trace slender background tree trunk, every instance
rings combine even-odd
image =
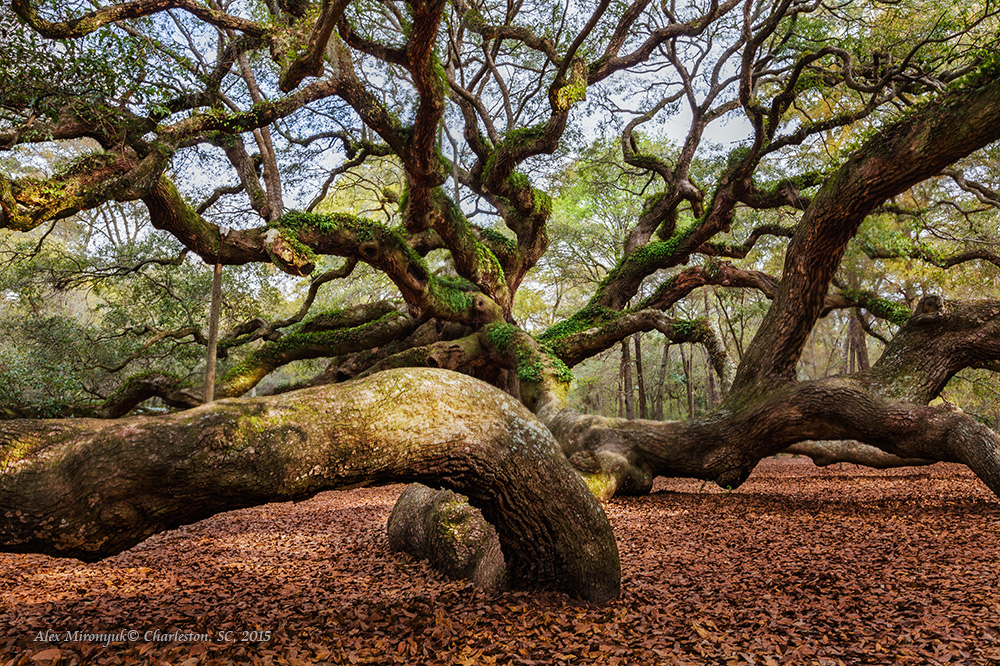
[[[635,333],[634,336],[636,375],[638,392],[639,410],[639,418],[648,419],[647,398],[646,394],[645,381],[642,364],[641,337],[641,333]]]
[[[627,338],[621,342],[621,362],[622,390],[625,418],[631,419],[635,418],[633,387],[631,367],[630,351]]]
[[[665,417],[664,405],[668,395],[667,387],[670,350],[670,341],[664,336],[663,351],[659,373],[659,381],[657,391],[654,419],[662,421]]]

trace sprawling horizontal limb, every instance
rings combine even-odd
[[[917,405],[883,398],[854,381],[839,378],[799,384],[771,394],[767,399],[735,411],[721,410],[702,418],[681,422],[661,422],[604,418],[564,410],[542,417],[569,457],[589,472],[605,472],[605,484],[618,485],[637,474],[700,478],[730,489],[743,483],[759,460],[808,440],[856,440],[899,458],[964,463],[1000,496],[1000,437],[968,415],[945,408]],[[609,470],[601,457],[620,456],[623,463]]]
[[[17,552],[35,552],[93,560],[117,553],[158,532],[227,510],[275,501],[303,499],[325,489],[418,480],[466,494],[498,530],[512,585],[556,589],[587,599],[602,600],[618,595],[620,573],[615,541],[602,509],[574,472],[545,428],[513,398],[479,381],[446,370],[391,370],[362,380],[263,398],[221,401],[177,414],[116,420],[9,421],[0,426],[0,549]]]

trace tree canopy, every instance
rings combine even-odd
[[[853,460],[877,451],[882,460],[961,461],[1000,494],[1000,441],[986,422],[936,399],[957,373],[1000,369],[997,141],[1000,137],[1000,24],[994,2],[825,0],[550,3],[424,0],[130,0],[121,3],[12,1],[2,9],[0,120],[0,223],[7,270],[0,277],[9,312],[23,311],[19,339],[51,335],[55,345],[85,350],[47,366],[16,342],[0,343],[0,385],[9,385],[0,412],[8,416],[123,416],[153,396],[181,410],[199,404],[207,274],[192,258],[227,267],[230,281],[217,397],[241,397],[296,360],[324,359],[299,385],[334,385],[394,368],[430,367],[461,371],[517,396],[541,421],[598,495],[646,492],[656,475],[694,476],[735,488],[762,458],[803,442],[851,440]],[[704,350],[718,387],[701,415],[677,422],[581,414],[567,402],[574,369],[649,330]],[[802,358],[825,321],[845,324],[850,362],[832,372],[807,372]],[[31,428],[21,420],[7,430],[8,460],[44,458],[35,445],[11,453]],[[735,326],[734,296],[747,294],[760,306]],[[51,537],[17,542],[59,553]],[[28,468],[9,464],[1,474],[20,479]],[[882,354],[868,362],[868,337]],[[366,482],[400,477],[371,471]],[[343,307],[327,310],[338,288]]]

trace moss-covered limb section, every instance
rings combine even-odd
[[[572,469],[549,432],[517,400],[478,380],[439,369],[389,370],[366,379],[263,398],[224,400],[177,414],[116,420],[19,421],[0,424],[0,549],[94,560],[120,552],[156,533],[224,511],[275,501],[300,500],[326,489],[414,481],[443,486],[467,496],[497,530],[512,587],[555,590],[593,601],[605,601],[620,594],[620,565],[613,533],[599,504]]]
[[[411,347],[380,360],[356,376],[360,378],[391,368],[418,367],[426,367],[460,371],[467,370],[482,364],[485,354],[480,334],[475,333],[458,339],[438,341],[424,346]]]
[[[504,322],[497,322],[488,325],[481,330],[481,337],[484,348],[505,367],[515,370],[520,383],[521,401],[537,414],[545,410],[560,409],[565,406],[567,394],[572,377],[572,373],[563,361],[559,359],[545,343],[537,340],[515,326]]]
[[[406,336],[416,328],[416,323],[409,315],[393,310],[377,318],[351,327],[327,329],[319,325],[321,321],[316,318],[305,321],[278,340],[265,343],[233,367],[227,369],[216,391],[216,396],[231,397],[243,395],[278,367],[296,360],[336,356],[374,348]]]
[[[407,244],[406,240],[397,231],[377,222],[352,215],[298,212],[286,213],[273,224],[272,228],[280,238],[298,254],[308,257],[311,253],[339,255],[358,258],[382,271],[392,280],[408,303],[418,304],[432,275],[423,258]]]
[[[918,404],[926,404],[938,396],[950,379],[959,371],[968,367],[978,367],[1000,360],[1000,301],[993,300],[975,301],[947,301],[935,296],[926,296],[916,307],[914,312],[891,340],[876,363],[866,372],[858,376],[858,380],[881,395]]]
[[[703,345],[720,377],[725,380],[727,376],[729,360],[724,348],[707,319],[688,320],[671,317],[654,308],[623,313],[598,325],[551,340],[550,347],[555,355],[571,367],[592,356],[611,347],[623,339],[637,332],[657,330],[673,343],[689,343]]]
[[[634,295],[645,278],[660,269],[666,269],[686,262],[689,256],[701,243],[697,240],[700,236],[698,222],[675,230],[668,240],[657,240],[646,243],[623,257],[601,282],[591,300],[592,305],[605,307],[615,310],[621,310]]]
[[[423,322],[408,336],[392,341],[378,347],[360,352],[332,358],[330,364],[323,371],[300,386],[289,386],[284,391],[345,381],[358,377],[376,365],[395,355],[404,353],[408,350],[430,346],[437,342],[456,340],[468,335],[471,331],[470,327],[457,322],[430,319]]]
[[[528,229],[524,226],[539,214],[550,214],[552,205],[550,197],[543,192],[532,187],[529,178],[524,174],[516,171],[519,164],[529,157],[539,154],[553,152],[558,144],[561,128],[546,123],[526,128],[512,130],[503,135],[500,141],[493,149],[485,163],[477,164],[472,171],[472,175],[492,196],[500,198],[517,216],[512,218],[509,225],[518,236],[525,235]]]
[[[509,276],[515,272],[519,264],[521,249],[515,240],[494,229],[484,228],[473,225],[472,231],[482,245],[492,253],[499,263],[505,274]]]
[[[481,326],[491,322],[504,321],[506,313],[503,308],[495,301],[483,293],[473,284],[462,278],[454,278],[438,274],[429,280],[418,304],[422,316],[463,323],[474,326]]]
[[[307,104],[318,101],[338,92],[337,80],[326,79],[311,84],[290,95],[278,99],[262,101],[243,111],[227,112],[217,108],[211,109],[194,114],[160,130],[160,134],[163,140],[180,143],[195,141],[201,141],[217,132],[229,135],[246,133],[269,125],[275,121],[291,115]]]
[[[860,307],[864,309],[874,316],[897,325],[904,325],[912,314],[910,307],[905,304],[878,297],[874,292],[850,289],[846,289],[827,295],[825,301],[824,314],[833,309]]]
[[[571,61],[564,61],[560,66],[561,77],[558,73],[549,88],[548,93],[550,104],[553,114],[562,114],[568,112],[573,105],[586,99],[588,83],[587,77],[588,73],[586,63],[580,58],[573,57]]]
[[[675,190],[668,190],[646,203],[649,210],[658,210],[665,205],[664,213],[669,212],[677,197],[700,202],[695,210],[703,213],[697,219],[685,224],[677,224],[672,215],[665,214],[656,235],[651,238],[648,228],[634,232],[630,237],[626,246],[629,250],[601,282],[591,300],[591,305],[620,310],[634,297],[645,279],[656,271],[688,263],[690,256],[701,251],[716,234],[729,231],[738,201],[738,195],[749,175],[741,181],[733,180],[734,167],[721,177],[719,186],[708,204],[703,208],[700,203],[701,192],[692,184],[679,179]]]
[[[161,398],[168,406],[185,409],[197,406],[202,403],[202,396],[183,386],[179,378],[161,373],[153,372],[131,377],[125,382],[96,409],[94,415],[100,418],[114,419],[124,416],[142,402],[154,397]]]
[[[620,312],[598,305],[591,303],[581,309],[568,318],[552,326],[537,337],[540,341],[551,346],[557,346],[560,340],[588,329],[596,327],[608,322],[612,322],[620,316]]]
[[[517,171],[518,166],[525,160],[532,156],[554,152],[565,128],[569,110],[554,112],[548,120],[530,127],[511,130],[504,134],[492,148],[485,159],[479,159],[470,172],[470,185],[494,204],[506,224],[516,235],[524,257],[522,263],[528,262],[533,264],[544,250],[547,242],[544,232],[544,226],[552,211],[552,199],[547,193],[533,187],[528,176]]]
[[[387,316],[401,313],[406,308],[400,303],[385,301],[381,301],[373,303],[362,304],[348,308],[318,313],[301,324],[300,331],[306,333],[318,332],[329,330],[351,328],[364,325]]]
[[[41,179],[26,177],[10,180],[0,173],[0,227],[24,232],[29,231],[48,221],[62,219],[120,197],[124,200],[137,198],[128,186],[127,177],[135,172],[140,163],[132,159],[126,159],[111,153],[97,152],[78,158],[49,178]]]
[[[758,271],[740,269],[726,262],[710,261],[705,266],[688,268],[662,282],[650,296],[640,301],[633,309],[637,311],[650,308],[662,310],[669,307],[685,297],[698,287],[712,285],[730,288],[753,289],[759,291],[767,298],[773,298],[777,288],[778,280],[771,275]]]
[[[636,224],[629,233],[625,243],[625,254],[629,255],[650,242],[655,232],[661,238],[671,238],[676,230],[678,214],[677,209],[682,200],[680,192],[675,183],[671,181],[667,185],[664,191],[653,195],[646,199]],[[650,161],[649,167],[655,166],[655,162]],[[648,162],[639,158],[638,162],[643,163]]]
[[[878,469],[886,469],[911,466],[925,466],[938,461],[919,458],[903,458],[893,455],[874,447],[850,440],[839,441],[806,441],[795,444],[783,450],[787,454],[808,456],[818,467],[825,467],[833,464],[845,462]]]
[[[293,332],[299,334],[308,334],[351,329],[363,326],[375,321],[402,313],[406,310],[405,304],[387,301],[380,301],[375,303],[363,304],[344,309],[318,313],[295,328]],[[235,329],[218,343],[220,350],[226,350],[226,354],[233,349],[258,340],[276,342],[281,340],[284,334],[277,330],[298,324],[304,317],[305,311],[301,309],[297,315],[287,320],[270,323],[260,318],[246,322]]]
[[[373,93],[358,76],[351,51],[336,34],[330,38],[327,54],[331,61],[331,66],[337,71],[337,76],[328,79],[334,88],[334,92],[351,106],[365,124],[376,132],[395,154],[404,157],[407,153],[407,142],[410,132],[394,114],[390,113],[383,103],[381,97]]]
[[[471,282],[506,312],[512,307],[512,293],[508,286],[506,273],[490,246],[480,241],[482,233],[470,223],[461,208],[439,187],[434,189],[433,194],[434,205],[437,210],[433,227],[451,253],[455,268],[458,274]]]
[[[272,261],[270,249],[266,241],[266,228],[231,231],[223,241],[219,227],[205,220],[183,197],[169,179],[160,177],[142,199],[150,214],[151,222],[155,228],[165,230],[175,237],[186,247],[201,257],[205,262],[214,264],[217,258],[223,265],[242,265],[247,263]]]
[[[522,202],[522,197],[528,197],[531,192],[523,192],[524,186],[528,184],[526,175],[516,173],[517,166],[528,158],[533,156],[552,152],[557,148],[559,140],[565,127],[567,112],[555,113],[548,121],[525,128],[514,129],[506,132],[495,146],[485,163],[475,165],[471,174],[491,192],[512,201]]]
[[[689,329],[689,325],[666,316],[661,311],[683,298],[696,288],[708,285],[757,289],[770,299],[777,289],[777,280],[765,273],[740,269],[727,263],[711,262],[705,266],[688,268],[665,280],[653,293],[630,310],[618,311],[592,302],[567,319],[551,327],[539,336],[539,340],[550,346],[554,353],[571,367],[583,360],[609,347],[624,337],[638,331],[659,330],[673,341],[705,344],[721,376],[727,374],[728,363],[715,335],[699,324]],[[670,322],[678,322],[679,329]]]
[[[275,339],[280,335],[279,330],[299,323],[309,312],[322,285],[334,280],[348,277],[357,266],[357,259],[348,258],[340,268],[329,270],[313,276],[306,295],[297,312],[283,319],[270,321],[258,317],[244,322],[236,327],[218,342],[219,349],[229,349],[243,345],[258,339]],[[327,326],[329,328],[356,325],[385,314],[393,305],[385,301],[376,304],[364,305],[344,311],[348,317],[360,317],[360,319],[348,319],[339,325]],[[379,315],[370,315],[372,308],[386,308]],[[332,312],[325,315],[331,316]]]
[[[56,93],[56,97],[45,101],[52,119],[30,113],[24,114],[27,119],[24,124],[0,130],[0,144],[9,147],[17,145],[86,138],[97,142],[103,150],[128,159],[145,156],[149,151],[160,147],[143,140],[148,133],[156,129],[156,122],[147,117],[137,115],[115,103],[108,104],[87,96],[78,96]],[[12,91],[8,88],[5,103],[23,113],[37,103],[30,89]],[[124,151],[125,146],[134,150],[134,154]]]
[[[517,239],[517,251],[502,257],[497,254],[505,271],[509,288],[514,291],[523,279],[525,272],[535,265],[546,249],[548,241],[545,225],[552,211],[552,200],[548,194],[532,186],[528,176],[517,169],[528,157],[555,152],[565,129],[570,106],[585,94],[586,82],[581,80],[565,88],[549,119],[528,127],[512,129],[501,135],[495,129],[486,110],[479,99],[453,82],[453,98],[461,110],[465,121],[464,136],[478,158],[465,179],[469,187],[492,204]],[[479,122],[485,122],[489,140],[481,134]]]

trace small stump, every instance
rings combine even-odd
[[[391,550],[406,553],[418,559],[426,559],[437,570],[454,579],[471,579],[476,586],[485,589],[504,589],[506,585],[506,568],[495,529],[482,516],[479,510],[469,505],[466,497],[447,490],[435,490],[414,482],[407,487],[396,502],[387,524],[388,543]]]

